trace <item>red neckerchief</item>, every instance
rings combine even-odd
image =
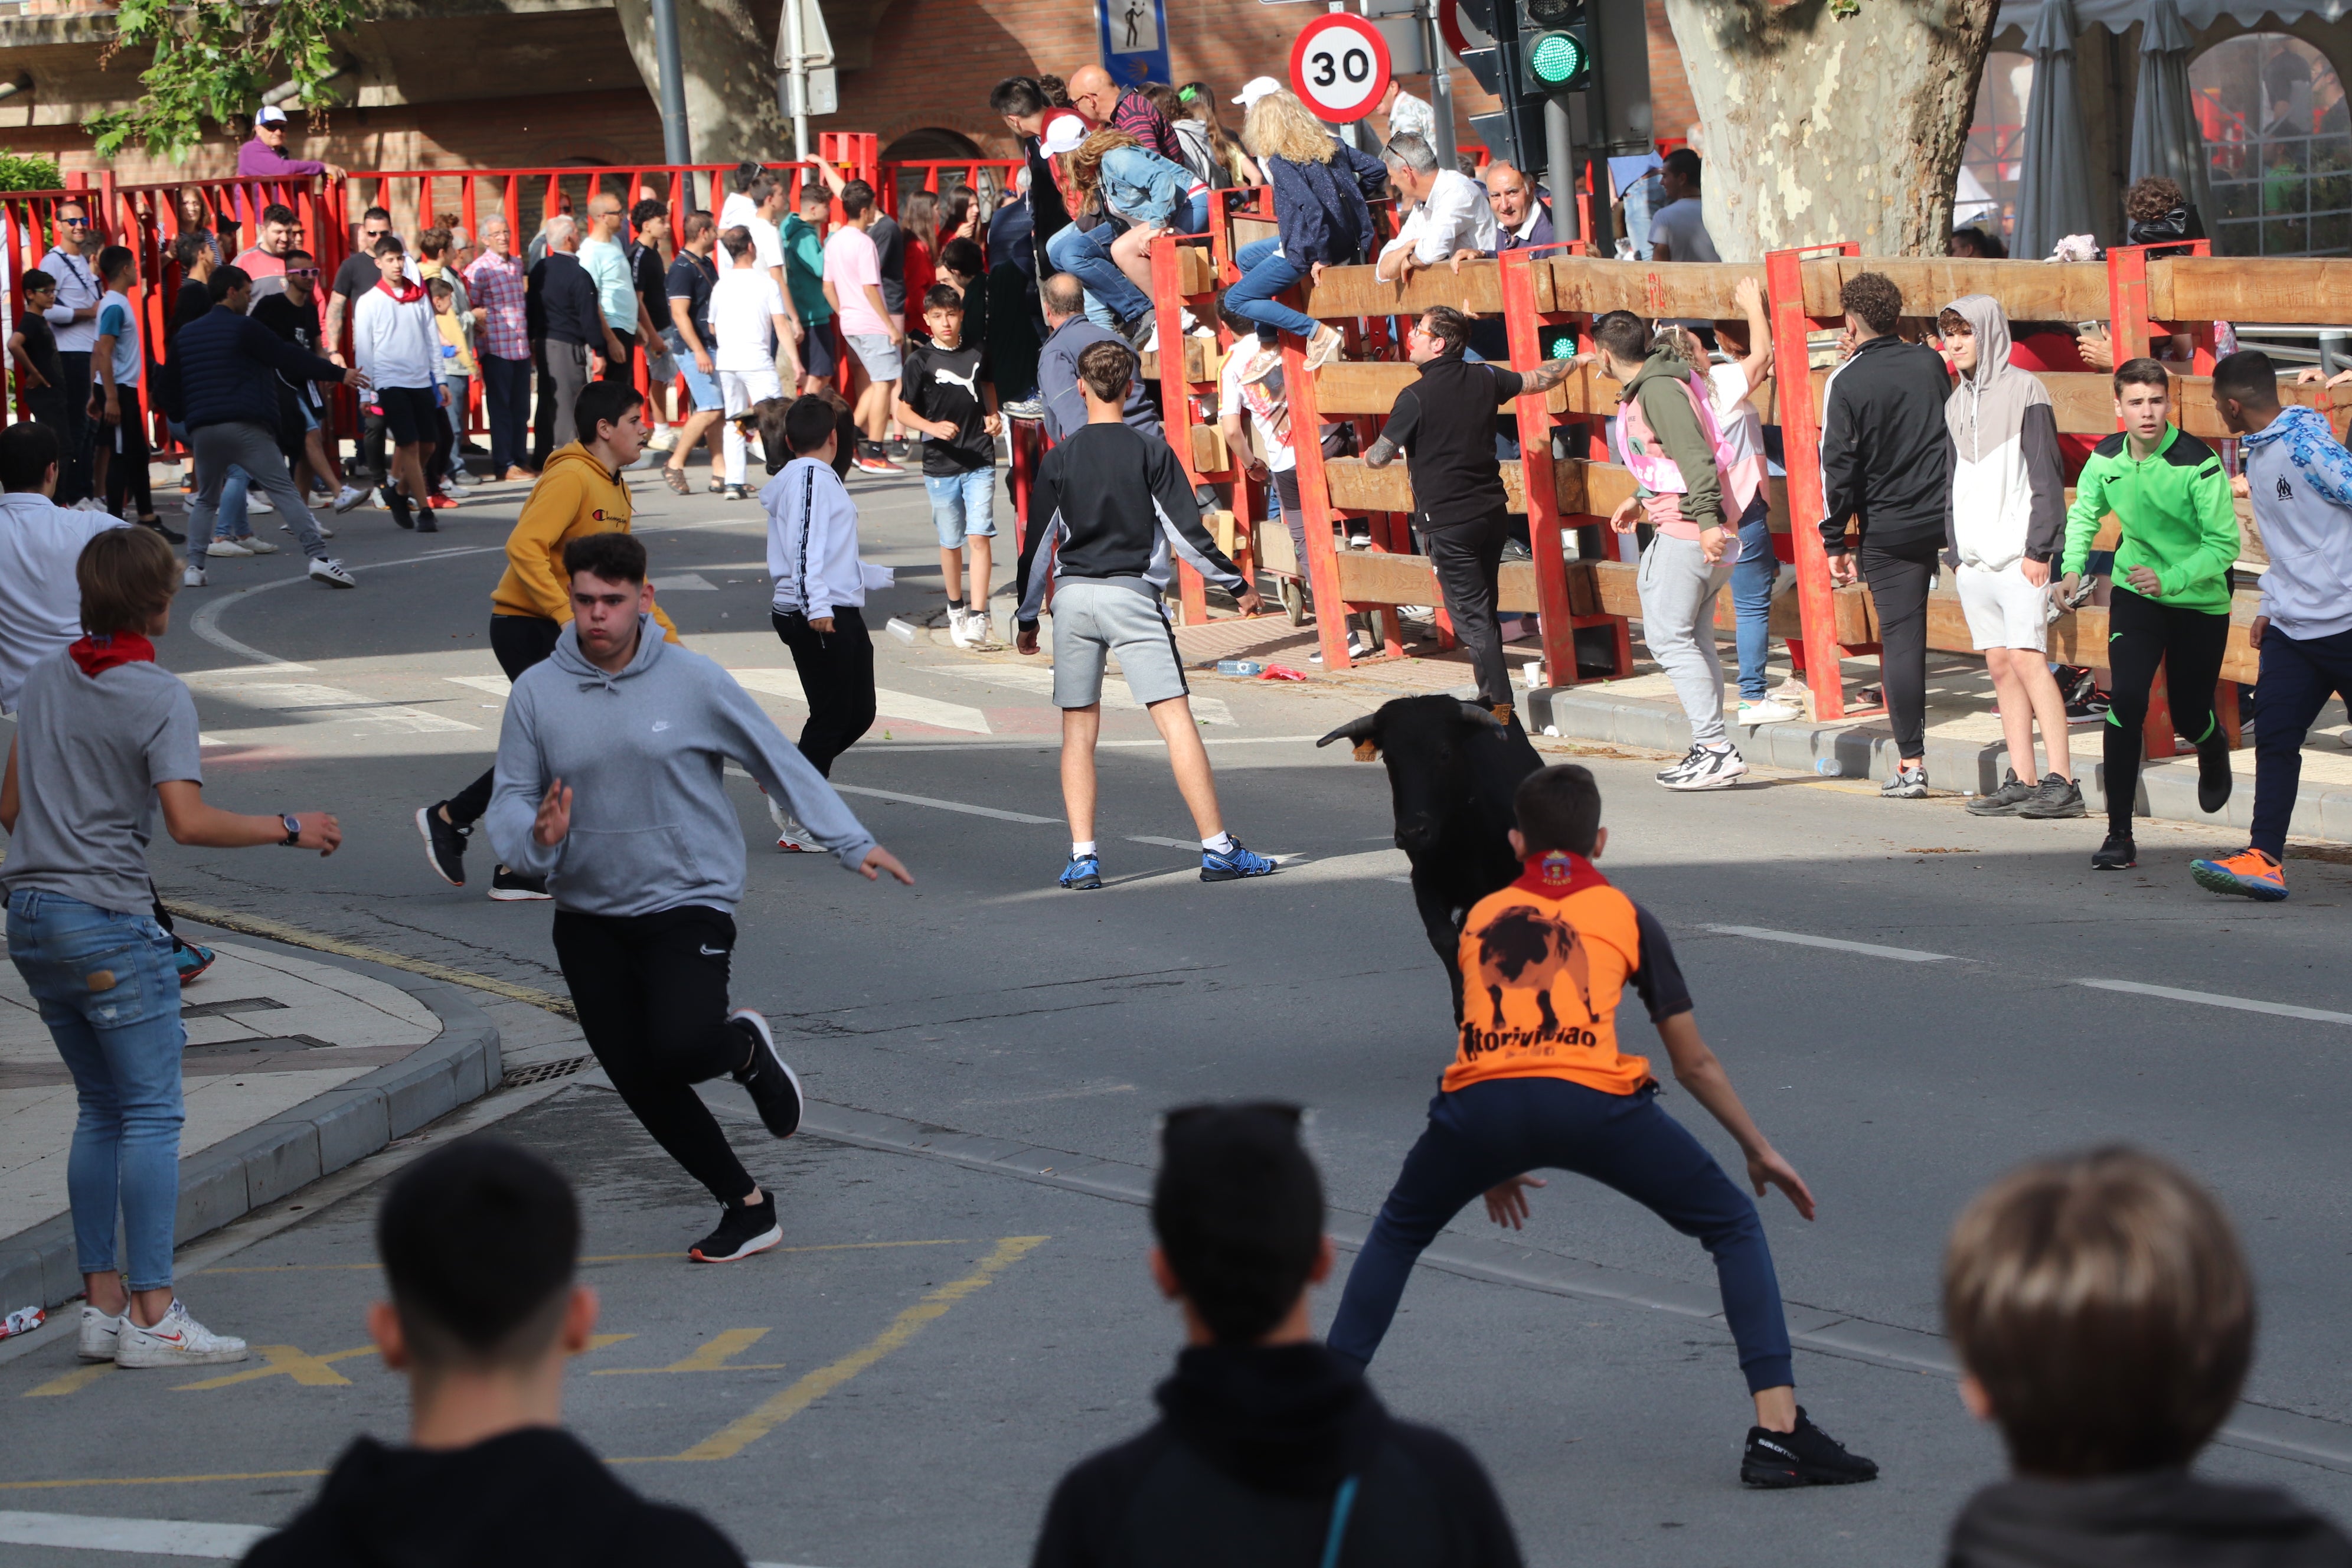
[[[68,646],[68,652],[85,675],[95,678],[109,668],[134,662],[153,662],[155,656],[152,642],[143,635],[130,631],[102,636],[86,636]]]
[[[379,279],[378,288],[400,303],[413,302],[424,297],[425,291],[422,286],[409,282],[404,279],[397,289],[388,280]]]
[[[1511,886],[1522,890],[1557,900],[1594,887],[1609,887],[1607,879],[1585,858],[1570,852],[1555,850],[1529,856],[1525,859],[1523,873]]]

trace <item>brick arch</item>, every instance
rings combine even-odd
[[[879,129],[877,146],[885,147],[919,131],[934,130],[950,132],[967,137],[982,149],[982,156],[1003,158],[1018,155],[1012,140],[1004,132],[1003,121],[992,120],[984,114],[975,116],[964,111],[941,111],[934,110],[903,114],[885,122]]]

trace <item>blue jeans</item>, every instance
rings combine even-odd
[[[1499,1182],[1530,1171],[1554,1167],[1590,1176],[1650,1209],[1679,1232],[1699,1238],[1715,1258],[1727,1319],[1750,1392],[1793,1384],[1791,1354],[1772,1261],[1756,1206],[1691,1134],[1656,1105],[1654,1086],[1630,1095],[1611,1094],[1561,1078],[1537,1077],[1484,1080],[1432,1100],[1428,1126],[1409,1155],[1349,1277],[1328,1341],[1330,1350],[1367,1365],[1384,1337],[1416,1258],[1464,1206]]]
[[[239,539],[252,537],[247,496],[254,481],[253,477],[241,467],[232,464],[228,468],[224,480],[214,537],[220,539]]]
[[[1307,276],[1307,269],[1278,252],[1278,239],[1267,237],[1244,246],[1234,258],[1244,275],[1227,290],[1226,300],[1235,313],[1264,325],[1311,339],[1317,330],[1316,321],[1275,299]]]
[[[2254,709],[2257,769],[2251,844],[2278,859],[2284,858],[2284,840],[2296,800],[2302,762],[2301,749],[2312,724],[2330,695],[2341,695],[2352,705],[2352,630],[2324,637],[2295,640],[2272,626],[2262,638]]]
[[[1127,321],[1147,313],[1151,308],[1150,297],[1127,279],[1109,257],[1109,247],[1118,233],[1108,222],[1088,232],[1074,222],[1061,229],[1047,243],[1047,256],[1056,268],[1076,277],[1089,292],[1119,321]]]
[[[180,993],[171,939],[150,916],[102,910],[57,892],[19,888],[7,900],[7,936],[11,957],[35,999],[77,1088],[79,1110],[67,1171],[79,1269],[87,1274],[115,1269],[118,1207],[130,1257],[125,1281],[131,1290],[160,1289],[171,1285],[183,1109]]]
[[[1739,696],[1745,701],[1761,701],[1767,694],[1766,678],[1769,644],[1769,618],[1773,591],[1781,567],[1772,546],[1767,496],[1760,490],[1738,522],[1738,551],[1731,580],[1736,613]]]
[[[996,533],[992,512],[995,471],[992,465],[955,475],[925,477],[924,482],[940,545],[944,550],[961,549],[968,537],[992,537]]]

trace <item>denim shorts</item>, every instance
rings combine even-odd
[[[718,412],[723,407],[723,398],[715,372],[707,374],[698,368],[691,353],[681,351],[673,357],[688,391],[693,413]]]
[[[994,469],[992,465],[957,475],[925,477],[924,482],[941,549],[961,549],[967,537],[993,537],[996,531],[992,513]]]
[[[902,367],[899,351],[887,334],[849,334],[848,339],[851,349],[870,380],[879,382],[896,381],[901,376]]]

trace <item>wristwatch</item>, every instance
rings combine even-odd
[[[297,847],[301,832],[301,826],[298,817],[291,814],[281,814],[279,819],[285,829],[285,836],[279,842],[282,847]]]

